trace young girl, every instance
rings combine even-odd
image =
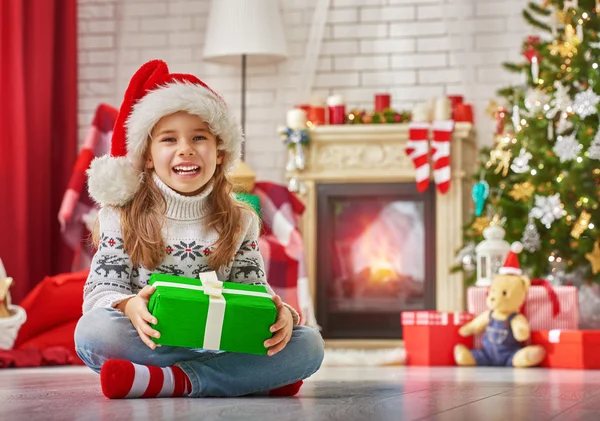
[[[315,329],[298,326],[298,313],[273,293],[266,281],[262,258],[258,249],[259,222],[256,214],[232,198],[232,185],[227,175],[240,155],[242,138],[241,130],[224,101],[204,83],[192,75],[170,74],[164,62],[157,60],[144,64],[133,77],[128,87],[116,122],[112,139],[111,154],[94,160],[88,172],[90,195],[100,204],[98,246],[84,290],[83,315],[76,328],[75,339],[77,354],[93,370],[100,373],[102,392],[110,398],[181,396],[238,396],[252,394],[295,395],[304,380],[319,368],[324,354],[322,337]],[[215,269],[219,280],[265,286],[271,293],[277,309],[277,318],[271,329],[273,336],[265,342],[269,354],[265,356],[156,345],[149,337],[160,337],[160,333],[150,326],[158,321],[148,312],[147,303],[155,289],[146,283],[153,272],[190,277]]]

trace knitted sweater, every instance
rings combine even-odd
[[[136,294],[146,285],[152,273],[164,273],[179,276],[197,278],[200,273],[212,270],[208,264],[208,256],[215,250],[214,245],[219,237],[215,229],[207,227],[205,216],[210,210],[210,194],[212,190],[212,183],[208,184],[201,194],[194,196],[184,196],[177,193],[165,184],[154,174],[153,179],[167,201],[167,208],[165,222],[162,231],[166,249],[166,255],[163,261],[152,271],[142,266],[134,268],[129,256],[124,250],[119,210],[109,207],[104,207],[99,211],[100,241],[97,251],[92,260],[91,269],[84,288],[83,312],[99,307],[114,307],[120,302]],[[243,211],[240,222],[242,230],[236,244],[237,252],[233,260],[226,266],[217,271],[217,276],[220,281],[225,281],[256,285],[264,285],[272,296],[275,293],[266,281],[263,260],[258,247],[259,226],[257,214],[250,211]],[[299,315],[293,308],[286,304],[293,316],[294,324],[298,325]]]

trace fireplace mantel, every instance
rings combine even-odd
[[[306,192],[299,196],[307,207],[300,223],[306,249],[307,271],[312,299],[316,302],[317,199],[316,186],[320,183],[342,183],[403,182],[415,180],[415,171],[412,161],[406,156],[405,147],[408,137],[408,124],[384,124],[380,125],[358,125],[320,126],[310,130],[310,145],[307,151],[307,163],[305,171],[287,173],[288,178],[294,176],[303,182]],[[441,311],[458,311],[464,309],[464,286],[461,274],[450,274],[450,268],[453,264],[456,251],[462,244],[462,227],[466,219],[470,194],[470,176],[475,168],[477,150],[473,126],[468,123],[457,123],[451,140],[451,186],[447,195],[436,193],[436,308]]]

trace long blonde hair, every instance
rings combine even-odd
[[[120,208],[120,219],[125,251],[129,256],[135,268],[141,265],[150,270],[154,270],[164,259],[166,254],[166,245],[161,231],[165,221],[166,203],[165,199],[153,180],[151,169],[145,169],[142,185],[131,201]],[[214,183],[212,192],[209,196],[211,211],[206,215],[208,227],[212,227],[218,232],[218,239],[214,245],[215,249],[208,257],[208,264],[214,271],[229,264],[233,259],[237,251],[236,246],[238,238],[241,233],[241,217],[244,210],[252,211],[249,206],[232,198],[233,185],[224,170],[222,165],[217,165],[213,177]],[[95,224],[92,237],[96,248],[100,241],[99,225]]]

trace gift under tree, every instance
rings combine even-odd
[[[498,91],[503,100],[500,105],[490,104],[489,112],[497,119],[494,147],[481,151],[481,168],[477,171],[473,197],[477,211],[463,231],[465,246],[483,241],[482,232],[493,217],[504,220],[507,242],[521,241],[525,247],[521,257],[521,265],[532,277],[549,279],[555,284],[591,281],[600,282],[600,213],[598,209],[600,194],[600,135],[598,114],[600,98],[600,40],[598,36],[600,21],[595,0],[565,1],[547,1],[531,4],[523,14],[527,21],[544,34],[540,37],[531,35],[522,43],[522,60],[518,63],[505,65],[506,69],[523,74],[522,82]]]

